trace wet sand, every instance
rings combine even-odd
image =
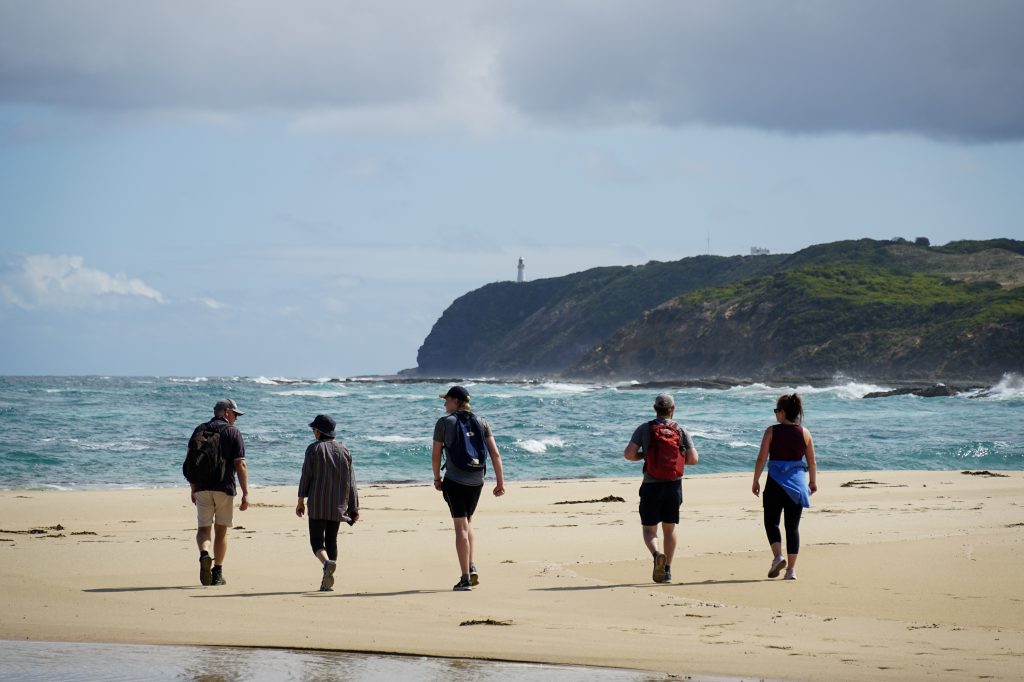
[[[427,485],[363,485],[362,519],[353,529],[343,525],[336,591],[318,593],[320,570],[307,545],[306,522],[294,517],[294,488],[253,488],[251,509],[237,513],[224,572],[227,586],[200,587],[188,490],[0,491],[0,639],[169,644],[214,644],[379,652],[619,667],[668,673],[785,679],[909,680],[1018,679],[1024,676],[1024,581],[1019,580],[1024,540],[1024,472],[997,472],[998,476],[942,472],[824,472],[803,523],[797,582],[766,579],[770,556],[748,474],[688,476],[672,585],[654,585],[636,514],[637,479],[513,482],[502,499],[485,492],[475,522],[481,585],[471,593],[452,593],[458,574],[450,520],[439,494]]]

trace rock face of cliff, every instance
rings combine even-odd
[[[958,242],[938,248],[891,242],[861,240],[814,246],[792,255],[724,258],[705,256],[635,267],[602,268],[537,282],[491,284],[458,298],[440,318],[419,351],[417,373],[435,375],[551,375],[595,379],[672,379],[724,376],[760,380],[829,377],[839,373],[866,378],[916,380],[989,379],[1024,366],[1024,241]]]
[[[652,262],[645,265],[598,268],[561,277],[522,283],[505,282],[490,284],[460,297],[443,313],[418,351],[416,372],[425,375],[528,375],[560,373],[579,362],[590,349],[647,310],[681,294],[705,287],[774,271],[784,257],[730,257],[702,256],[673,262]]]

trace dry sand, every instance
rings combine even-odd
[[[749,493],[749,474],[688,476],[673,584],[655,586],[638,524],[636,479],[513,482],[502,499],[485,492],[475,522],[481,585],[471,593],[452,593],[458,572],[450,520],[439,494],[428,485],[361,485],[362,519],[354,528],[342,527],[338,581],[332,593],[318,593],[320,570],[307,545],[305,521],[294,517],[294,488],[253,488],[251,509],[236,512],[223,587],[199,586],[193,515],[186,488],[124,491],[0,491],[0,639],[267,646],[407,653],[624,667],[669,673],[805,680],[943,680],[1024,679],[1024,471],[984,477],[953,472],[825,472],[803,520],[799,581],[767,580],[770,557],[760,520],[760,502]],[[556,503],[593,500],[616,495],[626,502]],[[467,620],[503,623],[462,626]]]

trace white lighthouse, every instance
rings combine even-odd
[[[517,272],[517,282],[520,283],[524,282],[524,276],[525,266],[524,261],[521,256],[518,261]]]

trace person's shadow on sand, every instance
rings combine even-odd
[[[749,584],[763,582],[772,582],[768,579],[751,579],[747,580],[707,580],[688,583],[681,582],[661,583],[650,582],[594,585],[559,587],[531,588],[531,591],[580,591],[622,588],[687,587],[705,585]]]

